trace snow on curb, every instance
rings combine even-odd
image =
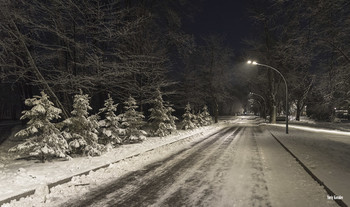
[[[333,134],[346,135],[350,135],[350,132],[343,131],[337,130],[333,130],[317,128],[302,126],[288,125],[289,128],[292,128],[306,131],[317,132],[329,133]],[[287,125],[283,124],[265,124],[268,125],[273,126],[284,127]]]
[[[66,189],[73,186],[74,190],[78,186],[82,187],[89,185],[85,190],[79,189],[79,193],[87,192],[91,186],[95,186],[106,180],[119,177],[130,171],[138,169],[147,163],[153,162],[157,159],[166,156],[165,154],[173,153],[180,150],[185,145],[199,139],[224,127],[226,124],[217,124],[192,130],[184,131],[178,134],[165,137],[151,137],[142,143],[129,145],[123,145],[108,152],[99,157],[88,157],[76,158],[70,161],[63,162],[41,163],[33,163],[25,168],[19,168],[16,173],[13,168],[9,173],[0,172],[1,188],[3,192],[0,196],[2,206],[23,206],[24,204],[33,206],[33,202],[42,205],[44,200],[51,196],[51,198],[63,197],[73,194],[72,190],[68,190],[68,194],[64,193],[66,190],[62,190],[63,183]],[[142,159],[138,164],[133,163],[132,159],[141,155]],[[29,178],[33,182],[26,182]],[[34,195],[26,198],[22,198],[30,195]],[[11,204],[4,204],[11,201]],[[19,199],[21,201],[12,201]],[[47,195],[50,191],[50,196]]]
[[[269,130],[270,133],[275,140],[291,155],[301,167],[305,170],[307,174],[311,176],[311,178],[324,188],[324,189],[328,194],[328,196],[335,197],[337,196],[321,179],[314,174],[310,168],[306,166],[302,160],[301,160],[285,145]],[[346,206],[346,204],[340,199],[335,199],[334,201],[340,206]]]

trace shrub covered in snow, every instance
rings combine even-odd
[[[208,110],[208,107],[205,105],[202,110],[202,111],[199,116],[200,116],[200,119],[199,120],[202,126],[207,126],[213,124],[213,120]]]
[[[100,142],[106,145],[109,144],[122,144],[122,140],[119,136],[124,134],[124,131],[120,126],[121,117],[116,115],[115,113],[117,109],[118,104],[114,104],[114,102],[109,93],[108,95],[108,99],[105,100],[104,107],[100,109],[100,113],[104,113],[105,115],[105,119],[99,122],[100,126],[100,130],[102,134],[100,138]]]
[[[194,129],[196,127],[194,123],[193,122],[193,121],[195,117],[191,112],[191,107],[189,103],[188,102],[185,108],[185,112],[182,116],[183,118],[182,125],[182,129],[186,129],[184,130],[190,129]]]
[[[146,138],[147,133],[143,130],[141,128],[144,124],[144,116],[141,112],[135,111],[138,107],[135,99],[130,96],[124,103],[124,105],[125,113],[121,114],[122,119],[122,123],[121,125],[125,131],[125,135],[123,141],[129,143],[141,142],[142,141]]]
[[[193,123],[195,128],[200,127],[202,126],[201,115],[200,110],[196,115],[194,111],[193,110],[192,116],[193,114],[192,119],[192,123]]]
[[[149,109],[150,113],[151,112],[149,120],[150,120],[151,124],[151,133],[156,136],[160,136],[162,137],[167,135],[171,133],[174,129],[174,126],[176,130],[175,122],[175,120],[173,116],[171,114],[173,110],[171,106],[165,107],[163,101],[161,93],[159,89],[156,92],[156,97],[153,101],[153,108]]]
[[[100,155],[104,149],[103,145],[98,143],[98,130],[99,126],[98,121],[98,115],[89,116],[88,110],[92,110],[89,104],[89,97],[87,94],[83,95],[81,90],[80,93],[74,96],[73,111],[71,112],[72,116],[64,121],[64,123],[67,127],[63,134],[68,139],[70,152],[74,154],[83,154],[87,155],[92,156]]]
[[[22,112],[23,114],[21,120],[25,119],[29,119],[29,122],[27,124],[27,128],[24,129],[15,134],[15,136],[27,138],[24,143],[18,145],[10,149],[9,151],[12,152],[29,153],[28,154],[39,158],[42,162],[53,157],[65,157],[68,149],[68,145],[66,141],[59,131],[53,123],[51,123],[52,120],[60,118],[61,109],[54,107],[54,104],[49,100],[49,96],[42,91],[40,96],[35,96],[32,98],[25,100],[25,104],[30,107],[32,107],[31,110],[26,110]]]
[[[171,114],[176,110],[173,109],[173,105],[172,105],[168,102],[165,103],[166,111],[167,116],[168,114],[169,120],[169,125],[168,130],[170,133],[176,130],[176,125],[175,121],[179,119]]]

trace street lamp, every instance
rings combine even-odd
[[[286,98],[286,134],[288,134],[288,90],[287,83],[285,78],[280,72],[280,71],[273,67],[268,65],[257,63],[256,61],[252,61],[248,60],[247,63],[248,64],[257,65],[265,67],[273,70],[277,72],[282,78],[285,84]]]
[[[247,63],[250,64],[256,65],[259,64],[255,61],[252,61],[248,60]]]
[[[264,97],[258,94],[251,92],[250,91],[249,95],[254,95],[259,97],[262,98],[263,102],[264,100],[264,116],[266,122],[266,102]]]

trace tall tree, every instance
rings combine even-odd
[[[102,132],[102,136],[104,136],[99,139],[103,144],[113,144],[113,145],[122,143],[121,135],[125,134],[124,133],[120,126],[121,124],[121,118],[120,116],[115,114],[116,113],[118,104],[114,104],[112,97],[108,93],[108,99],[105,100],[104,108],[99,109],[100,113],[104,113],[105,119],[99,122],[100,126],[100,131]]]
[[[261,5],[253,10],[252,17],[258,25],[263,25],[258,29],[264,33],[263,38],[259,38],[254,41],[248,41],[252,47],[251,48],[252,54],[255,54],[260,62],[270,65],[278,69],[286,79],[289,92],[288,97],[291,102],[295,102],[297,107],[297,120],[300,116],[301,110],[305,104],[306,99],[312,87],[314,78],[311,72],[312,67],[311,63],[315,55],[313,49],[312,32],[308,26],[310,20],[309,16],[299,14],[304,14],[307,10],[304,5],[299,2],[276,1],[272,1],[266,1]],[[275,123],[276,112],[276,106],[285,104],[276,100],[283,100],[285,96],[285,87],[280,76],[275,72],[270,69],[267,73],[267,77],[264,81],[269,85],[267,98],[270,107],[270,122]],[[254,87],[259,88],[262,83],[258,81],[259,86]],[[261,91],[262,95],[267,92]]]
[[[141,94],[147,99],[150,92],[157,86],[168,83],[165,79],[167,56],[165,50],[165,41],[160,38],[162,34],[158,33],[151,13],[145,11],[139,15],[139,6],[127,7],[120,1],[65,1],[59,0],[48,2],[35,0],[30,2],[26,1],[13,2],[6,0],[2,2],[4,12],[0,15],[5,24],[1,24],[1,33],[4,37],[0,42],[1,47],[0,62],[4,78],[12,77],[13,81],[23,80],[27,83],[45,89],[64,113],[72,105],[71,95],[82,89],[93,94],[104,94],[111,92],[123,98],[131,94]]]
[[[224,37],[216,35],[211,35],[203,39],[203,45],[199,45],[198,47],[189,58],[186,67],[186,71],[183,86],[183,91],[186,98],[184,101],[188,101],[196,105],[193,107],[200,109],[201,106],[209,102],[215,118],[215,122],[218,122],[219,109],[220,105],[229,97],[230,86],[232,85],[232,76],[231,74],[233,51],[225,45]]]
[[[149,120],[150,120],[152,129],[151,131],[153,135],[160,136],[165,136],[171,133],[172,130],[176,129],[174,122],[175,121],[172,115],[171,114],[171,110],[172,108],[170,106],[166,107],[163,100],[162,95],[162,94],[159,89],[156,92],[156,97],[153,101],[153,106],[149,111],[151,112]]]
[[[74,97],[73,111],[71,113],[73,116],[63,121],[63,124],[67,126],[65,130],[64,137],[68,140],[69,144],[69,149],[72,154],[82,154],[92,156],[100,155],[106,149],[98,143],[98,131],[99,125],[96,116],[92,115],[90,116],[88,111],[92,109],[89,102],[90,97],[86,94],[84,94],[80,90],[80,94],[76,94]]]
[[[124,107],[125,111],[121,116],[121,121],[122,121],[121,125],[125,130],[125,136],[123,141],[127,143],[130,143],[141,142],[146,139],[146,137],[147,133],[143,130],[141,129],[144,124],[145,124],[143,120],[145,118],[143,114],[143,113],[136,110],[138,108],[136,100],[132,97],[130,96],[124,103]]]

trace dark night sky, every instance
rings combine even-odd
[[[241,0],[204,0],[202,4],[197,4],[201,11],[197,13],[194,17],[194,22],[189,22],[185,23],[185,27],[187,31],[194,34],[198,36],[202,35],[211,34],[225,34],[228,42],[235,52],[240,52],[243,46],[242,39],[249,37],[249,34],[252,27],[249,18],[247,7],[247,1]]]

